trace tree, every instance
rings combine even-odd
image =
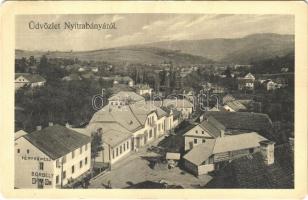
[[[91,138],[91,157],[93,161],[92,173],[93,173],[93,169],[95,164],[95,159],[99,154],[99,152],[103,150],[102,143],[102,134],[101,129],[102,131],[101,127],[97,132],[92,133]]]

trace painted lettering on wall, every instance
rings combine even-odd
[[[38,157],[26,156],[22,156],[22,160],[29,160],[44,161],[51,161],[51,159],[46,157]]]

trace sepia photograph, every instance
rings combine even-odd
[[[220,189],[224,188],[261,189],[294,189],[294,158],[295,24],[295,15],[267,14],[184,14],[166,13],[120,14],[77,14],[15,15],[15,80],[14,189]]]

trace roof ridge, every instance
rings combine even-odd
[[[129,104],[128,106],[132,114],[142,127],[143,125],[139,120],[138,118],[132,110],[131,106]]]

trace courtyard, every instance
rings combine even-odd
[[[145,146],[137,152],[132,152],[127,156],[113,165],[112,170],[103,174],[97,176],[93,178],[90,182],[89,188],[106,188],[109,184],[113,188],[123,188],[132,187],[137,184],[145,182],[164,182],[169,184],[167,185],[178,185],[184,188],[198,188],[203,186],[207,184],[213,177],[206,175],[200,177],[196,177],[193,175],[177,167],[169,169],[164,167],[151,167],[151,160],[158,158],[160,155],[152,151],[147,150],[149,146]],[[162,137],[150,145],[154,146],[154,147],[167,138]]]

